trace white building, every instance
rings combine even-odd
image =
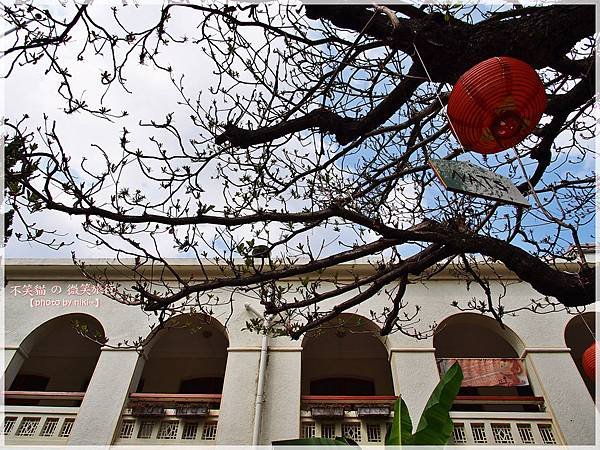
[[[140,355],[136,350],[102,347],[78,335],[73,325],[74,321],[110,338],[109,345],[149,336],[149,318],[138,308],[121,305],[99,294],[68,260],[8,260],[5,270],[5,444],[36,445],[139,444],[220,445],[257,443],[268,445],[274,440],[311,436],[348,435],[362,444],[381,444],[395,395],[404,397],[415,423],[439,377],[437,358],[523,358],[530,386],[465,388],[458,396],[452,416],[455,423],[454,444],[550,444],[593,445],[595,417],[594,384],[583,376],[580,354],[593,342],[594,318],[591,312],[573,315],[564,312],[541,315],[528,312],[505,318],[505,330],[490,318],[471,313],[461,313],[450,305],[451,300],[465,301],[481,294],[476,285],[469,290],[447,270],[426,284],[409,284],[405,299],[421,306],[421,324],[439,323],[435,337],[421,341],[397,333],[381,338],[368,310],[382,310],[386,299],[374,297],[343,318],[344,322],[295,341],[285,337],[268,337],[264,376],[260,376],[262,335],[242,330],[254,314],[244,304],[249,301],[257,311],[261,304],[243,297],[234,299],[233,305],[214,310],[214,318],[186,316],[200,327],[177,327],[162,331]],[[495,270],[509,285],[505,301],[506,306],[523,305],[539,295],[500,266]],[[190,261],[182,260],[174,263],[185,274],[198,269]],[[372,268],[368,265],[355,264],[352,270],[364,275]],[[336,268],[340,279],[349,274],[349,264]],[[114,270],[111,277],[123,281],[128,273]],[[257,403],[257,391],[264,378],[264,392]]]

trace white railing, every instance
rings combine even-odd
[[[387,428],[393,417],[393,410],[391,406],[395,397],[326,397],[302,396],[302,402],[300,432],[300,438],[322,437],[329,438],[340,436],[351,438],[361,445],[383,445]],[[545,412],[507,412],[455,411],[450,413],[454,424],[453,438],[449,444],[454,445],[524,445],[528,444],[561,445],[562,442],[549,414]],[[460,397],[458,402],[491,404],[502,403],[501,399],[491,398],[472,399],[467,397]],[[538,405],[543,399],[533,397],[524,399],[509,397],[504,401],[511,403],[525,404],[529,403]],[[361,416],[361,413],[373,411],[379,416]],[[385,415],[385,408],[389,408],[389,414]],[[319,417],[323,412],[325,416]]]
[[[451,414],[454,424],[454,430],[451,445],[525,445],[530,444],[553,445],[560,445],[561,442],[550,417],[544,413],[511,413],[453,412]],[[361,445],[383,445],[385,437],[387,424],[391,419],[376,420],[359,418],[351,412],[345,412],[344,417],[331,420],[315,420],[310,417],[310,412],[303,410],[301,418],[301,438],[320,437],[332,438],[338,436],[349,437]]]
[[[454,423],[454,428],[452,445],[522,445],[527,444],[558,445],[562,444],[549,414],[545,413],[487,412],[451,412],[451,416]]]
[[[67,442],[79,410],[78,406],[41,406],[27,405],[27,403],[38,402],[53,404],[60,404],[65,402],[78,404],[83,398],[85,392],[55,392],[21,391],[6,391],[2,393],[6,402],[25,403],[21,405],[4,405],[4,435],[5,443],[9,445],[63,445]]]
[[[6,444],[21,445],[64,445],[70,436],[71,430],[79,409],[78,407],[25,406],[16,406],[6,405],[4,411],[4,436]]]
[[[220,395],[185,394],[131,394],[129,403],[121,417],[113,444],[118,445],[211,445],[215,444],[219,411]]]
[[[322,437],[329,438],[340,436],[352,439],[361,445],[383,445],[388,424],[390,421],[396,396],[302,396],[302,402],[300,432],[300,438]]]
[[[305,438],[318,437],[333,438],[337,436],[344,436],[352,439],[361,445],[383,445],[389,419],[366,419],[357,417],[355,413],[350,412],[346,412],[343,418],[338,418],[331,420],[322,420],[316,421],[310,417],[310,412],[306,411],[302,411],[301,416],[301,424],[300,437]]]

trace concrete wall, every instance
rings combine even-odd
[[[260,445],[270,445],[271,441],[298,438],[300,430],[300,405],[301,365],[301,347],[281,347],[273,346],[270,351],[268,360],[263,421],[261,429]]]

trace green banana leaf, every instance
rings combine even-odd
[[[344,437],[335,437],[334,439],[314,437],[314,438],[295,439],[275,441],[271,442],[273,446],[295,446],[316,445],[327,446],[332,445],[359,446],[354,440]]]
[[[418,425],[416,432],[412,435],[412,424],[407,407],[402,399],[396,400],[394,419],[391,427],[386,436],[386,445],[446,445],[452,435],[453,423],[449,415],[450,410],[462,383],[463,374],[459,364],[455,363],[444,375],[433,391],[426,405]]]
[[[463,378],[463,374],[459,364],[455,363],[446,373],[435,388],[426,405],[418,425],[417,430],[407,444],[410,445],[446,445],[452,435],[453,423],[449,414],[455,398],[459,391]]]
[[[412,423],[408,409],[404,401],[400,398],[395,402],[394,413],[394,421],[391,427],[388,428],[385,440],[386,445],[399,446],[409,440],[412,436]]]

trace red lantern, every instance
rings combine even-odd
[[[477,64],[462,75],[454,87],[449,98],[447,111],[454,133],[465,149],[484,154],[492,154],[514,146],[525,138],[538,123],[546,106],[546,97],[543,85],[538,75],[532,67],[520,60],[508,57],[494,57]]]
[[[584,371],[590,380],[595,380],[595,366],[596,346],[596,342],[595,342],[587,348],[583,354],[582,359],[582,363]]]

